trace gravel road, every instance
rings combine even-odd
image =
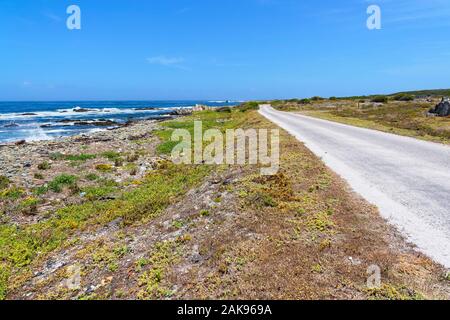
[[[277,111],[269,105],[260,105],[260,113],[267,118],[292,134],[318,156],[332,169],[347,181],[353,189],[367,200],[378,207],[382,216],[395,226],[420,250],[445,267],[450,269],[450,147],[438,144],[368,129],[360,128],[305,116],[297,114]]]

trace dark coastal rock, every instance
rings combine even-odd
[[[134,108],[135,111],[146,111],[157,110],[160,108],[156,107],[144,107],[142,108]]]
[[[20,115],[24,116],[35,116],[38,114],[34,113],[24,113]]]
[[[193,111],[191,110],[193,109],[187,108],[184,108],[180,109],[176,109],[171,112],[170,115],[177,115],[182,116],[187,115],[191,115]]]
[[[442,100],[436,107],[429,110],[429,113],[432,114],[442,117],[450,116],[450,99],[448,98],[443,98]]]
[[[18,127],[19,125],[13,122],[5,125],[3,126],[6,128]]]
[[[59,120],[58,123],[72,123],[77,126],[92,126],[103,127],[116,126],[120,125],[119,123],[111,120],[102,120],[104,119],[98,120],[87,121],[83,120],[78,120],[62,119],[64,120]]]
[[[16,144],[14,145],[18,146],[26,144],[26,141],[24,140],[20,140],[14,143]]]
[[[83,113],[93,111],[95,110],[88,109],[77,107],[73,109],[73,111],[79,113]]]

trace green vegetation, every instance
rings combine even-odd
[[[49,156],[50,159],[54,161],[62,160],[66,157],[61,153],[57,152],[55,153],[51,153]]]
[[[422,300],[424,299],[423,295],[408,288],[404,287],[399,287],[388,284],[383,284],[378,288],[367,289],[370,298],[374,300]]]
[[[0,175],[0,190],[4,190],[5,189],[9,186],[10,182],[10,181],[7,177],[3,176]]]
[[[81,153],[83,154],[73,155],[67,155],[66,154],[65,159],[71,161],[76,161],[83,162],[88,160],[95,159],[96,157],[96,155],[92,154],[85,154]]]
[[[120,158],[116,158],[114,161],[114,166],[117,167],[122,167],[124,163],[124,160],[123,159],[119,157]]]
[[[209,210],[201,210],[200,212],[200,216],[205,217],[210,215],[210,214]]]
[[[393,100],[398,101],[413,101],[415,99],[414,95],[403,93],[401,93],[393,96]]]
[[[139,294],[139,299],[152,299],[166,297],[170,297],[172,293],[169,288],[164,286],[164,282],[167,270],[169,266],[176,262],[177,259],[180,254],[179,242],[175,241],[164,241],[156,244],[154,249],[151,253],[149,258],[144,261],[140,261],[141,268],[145,265],[149,265],[151,268],[142,274],[139,280],[139,285],[144,288]]]
[[[0,262],[0,300],[4,300],[6,298],[7,288],[8,279],[10,275],[10,270],[6,264],[2,262]]]
[[[251,110],[258,110],[259,108],[259,103],[254,101],[250,101],[252,102],[246,102],[240,105],[239,108],[241,112],[245,112]]]
[[[398,93],[396,94],[404,94],[416,96],[432,96],[436,97],[445,96],[450,96],[450,89],[436,89],[432,90],[426,90],[410,91]]]
[[[48,170],[51,169],[51,165],[46,161],[43,162],[39,164],[38,165],[38,169],[44,171],[44,170]]]
[[[44,179],[44,176],[40,173],[35,173],[34,176],[35,179],[42,180]]]
[[[48,186],[46,185],[37,187],[33,190],[33,194],[37,195],[35,196],[40,196],[46,194],[48,191]]]
[[[177,229],[181,229],[184,225],[184,222],[181,220],[175,220],[177,221],[173,221],[172,226]]]
[[[31,215],[36,213],[38,204],[40,203],[40,200],[33,197],[28,197],[19,204],[19,209],[23,214],[27,215]]]
[[[371,102],[380,103],[387,103],[388,101],[388,97],[386,96],[378,95],[380,96],[376,96],[371,99]]]
[[[113,170],[113,169],[112,165],[108,164],[100,164],[96,165],[96,170],[100,171],[101,172],[109,172]]]
[[[24,193],[25,191],[21,188],[15,187],[17,186],[13,186],[7,189],[1,190],[0,191],[0,199],[4,199],[15,200],[19,199]]]
[[[121,154],[117,152],[112,151],[108,151],[103,153],[102,152],[102,157],[109,159],[110,161],[114,161],[120,158],[121,158]]]
[[[139,159],[139,155],[136,153],[131,154],[127,155],[126,160],[127,162],[131,163],[135,162]]]
[[[124,193],[116,199],[105,201],[91,201],[78,205],[72,205],[59,209],[52,218],[30,225],[20,226],[9,224],[0,225],[0,260],[3,264],[0,288],[7,288],[6,280],[11,271],[18,272],[29,266],[36,257],[50,252],[59,247],[77,230],[81,230],[90,226],[101,225],[121,217],[125,224],[132,224],[144,220],[155,218],[170,204],[174,197],[179,196],[201,181],[209,172],[210,168],[203,166],[187,166],[182,168],[167,162],[165,168],[148,175],[137,189]],[[54,186],[60,186],[75,183],[76,177],[66,175],[62,175],[54,179]],[[99,190],[92,191],[94,198],[99,195]]]
[[[100,178],[99,177],[99,176],[93,173],[88,173],[90,174],[86,175],[86,179],[90,181],[94,181]]]
[[[77,179],[75,176],[65,174],[61,174],[48,183],[48,189],[56,193],[58,193],[62,192],[64,186],[72,186],[76,183]]]
[[[331,110],[318,108],[314,111],[306,112],[310,115],[325,119],[344,123],[352,125],[374,129],[402,135],[410,136],[427,140],[446,143],[450,142],[450,118],[442,117],[427,117],[426,114],[432,104],[411,102],[407,103],[389,102],[389,103],[376,107],[371,106],[359,109],[352,105],[348,105],[340,108]]]
[[[118,245],[113,248],[100,248],[96,249],[95,253],[94,253],[92,258],[94,263],[101,268],[107,268],[110,272],[115,272],[118,268],[119,259],[126,255],[129,251],[129,248],[125,245]]]
[[[116,190],[114,187],[108,186],[99,186],[95,187],[87,187],[83,189],[86,198],[91,201],[96,200],[98,200],[107,196],[111,194]]]
[[[179,144],[179,141],[171,141],[171,136],[174,129],[185,129],[189,131],[192,137],[194,132],[194,124],[193,120],[197,119],[202,120],[202,126],[203,130],[214,129],[218,129],[225,133],[226,128],[231,128],[237,125],[240,117],[233,117],[238,111],[250,110],[246,106],[237,109],[231,113],[222,113],[211,111],[205,111],[197,113],[193,116],[179,120],[169,121],[164,123],[165,130],[156,131],[155,134],[164,142],[157,146],[157,154],[170,154],[175,146]],[[250,103],[250,106],[258,105],[258,103]]]

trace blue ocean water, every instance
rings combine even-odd
[[[0,142],[8,142],[22,140],[33,141],[46,140],[83,133],[113,128],[130,120],[149,119],[158,119],[169,115],[174,108],[185,108],[192,107],[198,104],[216,107],[238,105],[238,101],[202,101],[94,101],[36,102],[0,102]]]

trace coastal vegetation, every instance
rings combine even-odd
[[[387,96],[358,97],[358,99],[342,98],[319,101],[314,102],[307,105],[290,100],[282,101],[274,101],[273,104],[277,109],[285,111],[300,112],[304,114],[324,119],[343,123],[417,138],[425,140],[443,143],[450,143],[450,118],[430,116],[428,111],[440,102],[440,97],[418,98],[412,93],[401,93]],[[433,90],[427,93],[434,93]]]
[[[64,151],[65,146],[33,164],[26,174],[42,173],[43,177],[30,186],[21,184],[22,180],[0,177],[0,299],[193,299],[303,299],[326,298],[412,299],[445,296],[447,285],[441,268],[409,247],[385,223],[374,208],[347,191],[346,185],[295,138],[281,131],[281,169],[274,176],[260,176],[258,166],[242,165],[174,165],[168,157],[173,146],[170,140],[173,130],[181,128],[193,132],[195,119],[203,122],[203,129],[258,128],[277,128],[256,112],[254,102],[228,111],[206,111],[153,125],[143,123],[107,133],[108,137],[103,144],[84,140],[78,145],[70,144],[70,152]],[[365,288],[366,271],[369,264],[379,264],[383,269],[383,287],[372,290]],[[75,268],[80,270],[80,287],[69,289],[66,284]],[[48,161],[52,170],[39,170],[38,164]],[[122,166],[114,165],[119,158],[124,162]],[[410,273],[421,275],[411,279]]]

